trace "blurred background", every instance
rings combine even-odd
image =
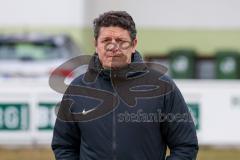
[[[48,80],[50,73],[58,66],[72,57],[87,54],[91,55],[94,51],[92,25],[93,19],[105,11],[114,10],[124,10],[130,13],[134,19],[138,30],[138,49],[146,61],[160,63],[168,68],[167,74],[173,78],[182,92],[194,119],[197,131],[200,147],[198,160],[236,160],[240,158],[240,101],[240,1],[236,0],[127,0],[16,0],[0,0],[0,160],[14,160],[18,159],[29,160],[45,160],[54,159],[50,146],[55,118],[54,110],[56,103],[60,101],[62,94],[55,91],[49,87]],[[84,69],[73,71],[65,67],[58,72],[62,76],[67,76],[71,79],[82,73]]]

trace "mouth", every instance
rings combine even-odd
[[[110,58],[119,58],[123,56],[117,55],[109,55],[108,57],[108,55],[105,57]]]
[[[111,52],[107,52],[106,55],[106,57],[112,57],[110,58],[118,57],[122,57],[123,55],[123,53],[115,52],[117,53]]]

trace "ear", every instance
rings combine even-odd
[[[133,54],[136,50],[137,44],[138,42],[137,37],[133,40],[132,47],[132,52]]]
[[[93,42],[95,48],[95,52],[98,53],[97,48],[97,41],[94,37]]]
[[[95,48],[97,45],[97,41],[94,37],[93,41]]]

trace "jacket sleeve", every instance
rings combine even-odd
[[[175,84],[173,85],[173,90],[168,94],[165,97],[165,114],[167,115],[167,119],[164,121],[162,126],[163,128],[162,132],[163,134],[163,138],[166,142],[166,143],[170,150],[170,155],[165,159],[168,160],[195,160],[197,155],[198,149],[198,141],[197,139],[195,126],[190,113],[184,100],[181,93]]]
[[[51,144],[53,152],[54,152],[56,160],[79,160],[80,154],[80,153],[81,133],[79,128],[77,122],[66,122],[61,120],[57,118],[55,123],[53,135],[52,144]],[[64,97],[63,100],[65,97],[64,95]]]

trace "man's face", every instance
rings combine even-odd
[[[137,39],[136,39],[132,41],[129,34],[128,30],[118,27],[101,27],[100,29],[98,38],[95,43],[96,51],[98,54],[101,63],[104,68],[108,68],[117,69],[125,66],[131,63],[131,57],[132,55],[135,51],[137,43]]]

